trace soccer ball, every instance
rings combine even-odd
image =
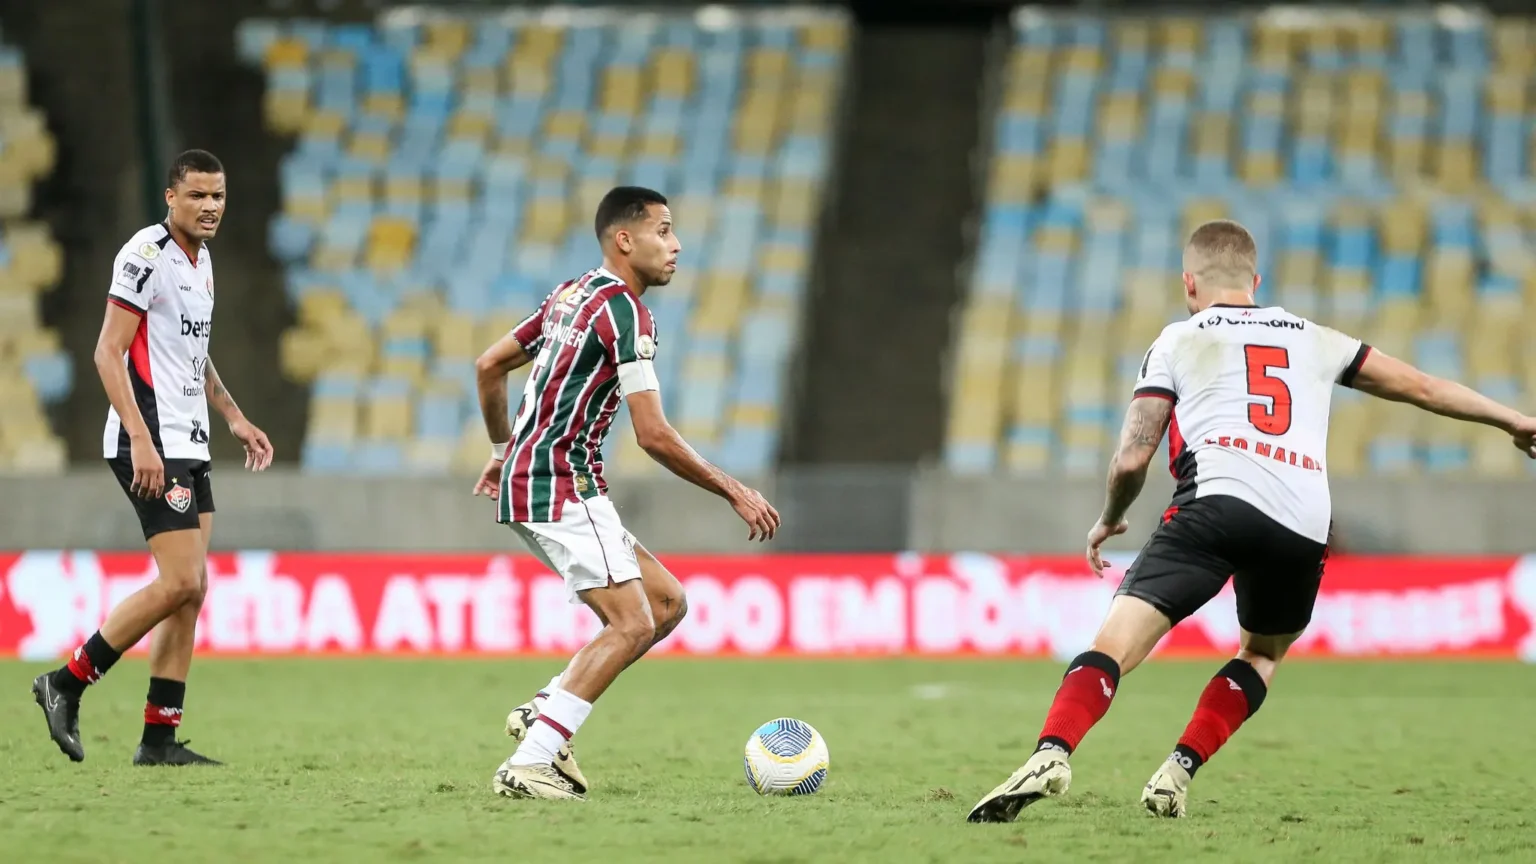
[[[814,728],[802,721],[789,718],[780,718],[764,724],[753,733],[746,743],[744,761],[745,774],[748,785],[760,795],[807,795],[815,793],[825,781],[829,762],[828,748],[824,740]]]

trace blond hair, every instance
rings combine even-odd
[[[1257,271],[1257,245],[1250,232],[1240,224],[1231,220],[1215,220],[1199,225],[1191,235],[1184,250],[1184,269],[1195,277],[1197,284],[1204,284],[1214,288],[1233,288],[1245,290],[1251,288]]]

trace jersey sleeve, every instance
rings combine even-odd
[[[1342,386],[1352,387],[1355,377],[1373,349],[1362,341],[1330,328],[1318,326],[1321,353],[1329,363],[1325,368],[1331,372],[1332,379]]]
[[[596,330],[610,361],[617,366],[622,396],[627,397],[635,393],[660,389],[653,362],[657,346],[654,320],[649,311],[626,290],[616,292],[604,304]]]
[[[512,336],[530,357],[538,354],[543,344],[543,326],[545,317],[554,297],[567,286],[563,284],[547,295],[534,312],[522,320],[511,332]]]
[[[1137,398],[1148,397],[1163,398],[1177,403],[1177,388],[1173,373],[1169,346],[1173,340],[1170,331],[1166,330],[1154,342],[1145,355],[1139,369],[1133,396]]]
[[[159,281],[154,275],[159,263],[159,249],[155,244],[146,243],[136,247],[131,243],[121,249],[114,261],[112,275],[108,293],[109,302],[141,316],[145,315],[156,295]]]

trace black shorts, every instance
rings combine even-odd
[[[1233,579],[1239,623],[1244,630],[1259,635],[1282,635],[1300,632],[1309,624],[1328,554],[1328,547],[1281,525],[1244,500],[1215,494],[1171,510],[1129,569],[1117,592],[1145,600],[1177,623],[1195,612],[1218,594],[1229,578]]]
[[[200,528],[199,514],[215,511],[211,487],[210,462],[203,460],[163,459],[165,491],[160,498],[148,499],[135,494],[131,489],[134,473],[130,457],[118,456],[106,460],[135,508],[146,540],[163,532]]]

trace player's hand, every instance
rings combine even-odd
[[[1536,417],[1524,417],[1512,433],[1513,443],[1519,449],[1529,458],[1536,459]]]
[[[246,456],[245,467],[252,471],[264,471],[273,461],[273,448],[266,434],[247,420],[242,417],[229,423],[230,432],[243,444]]]
[[[486,495],[492,500],[499,499],[500,482],[505,461],[493,457],[488,462],[474,486],[472,492],[474,496]]]
[[[1087,538],[1087,556],[1091,569],[1097,577],[1103,578],[1104,572],[1104,565],[1101,554],[1101,545],[1111,537],[1125,533],[1128,529],[1128,522],[1122,520],[1113,525],[1107,525],[1101,520],[1089,532]]]
[[[763,495],[755,490],[741,485],[730,500],[733,507],[737,513],[749,526],[749,540],[766,541],[774,537],[780,525],[780,516]]]
[[[130,486],[132,492],[143,498],[154,499],[161,497],[164,490],[164,464],[151,439],[147,436],[131,441],[131,461],[134,472],[133,480]]]

